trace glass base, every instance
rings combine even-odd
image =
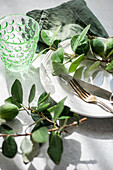
[[[30,66],[31,65],[23,65],[25,66],[21,66],[17,67],[18,66],[14,67],[7,67],[6,65],[6,69],[12,72],[23,72],[28,70]]]

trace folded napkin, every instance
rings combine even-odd
[[[70,38],[76,34],[80,33],[89,23],[91,25],[90,32],[89,30],[90,35],[93,35],[103,37],[108,37],[108,35],[107,33],[99,21],[94,15],[91,11],[87,6],[85,1],[83,0],[71,0],[73,1],[69,1],[66,3],[61,4],[61,5],[54,8],[47,9],[41,10],[37,9],[32,11],[30,11],[25,15],[27,15],[33,18],[39,23],[41,31],[42,29],[51,30],[53,33],[60,24],[61,26],[61,28],[57,36],[62,41],[67,39]],[[46,47],[44,43],[40,38],[39,42],[38,43],[38,51],[39,51]]]

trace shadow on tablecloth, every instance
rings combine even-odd
[[[95,118],[87,118],[87,120],[79,125],[78,127],[73,127],[69,128],[69,132],[71,133],[75,132],[80,134],[84,136],[91,137],[89,138],[102,139],[106,140],[111,139],[113,139],[113,118],[105,118],[101,119]],[[73,121],[72,119],[71,121]]]

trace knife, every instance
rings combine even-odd
[[[80,85],[81,87],[82,85],[82,89],[83,88],[88,92],[94,95],[108,100],[112,100],[113,102],[113,96],[112,92],[106,90],[102,88],[95,85],[93,85],[77,78],[73,77],[72,76],[65,73],[61,73],[60,76],[61,78],[67,82],[69,82],[70,79],[75,79]]]

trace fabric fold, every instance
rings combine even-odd
[[[56,30],[59,25],[61,25],[61,28],[57,36],[62,41],[63,41],[70,38],[76,34],[80,33],[86,26],[90,24],[91,25],[90,29],[89,34],[92,35],[100,37],[104,37],[107,38],[108,36],[108,35],[101,23],[99,21],[87,6],[86,2],[83,0],[71,0],[58,6],[54,8],[52,8],[41,10],[38,9],[34,10],[28,12],[27,15],[33,18],[38,22],[40,26],[40,30],[44,29],[49,30],[53,32]],[[41,39],[40,40],[38,44],[39,48],[44,45]]]

